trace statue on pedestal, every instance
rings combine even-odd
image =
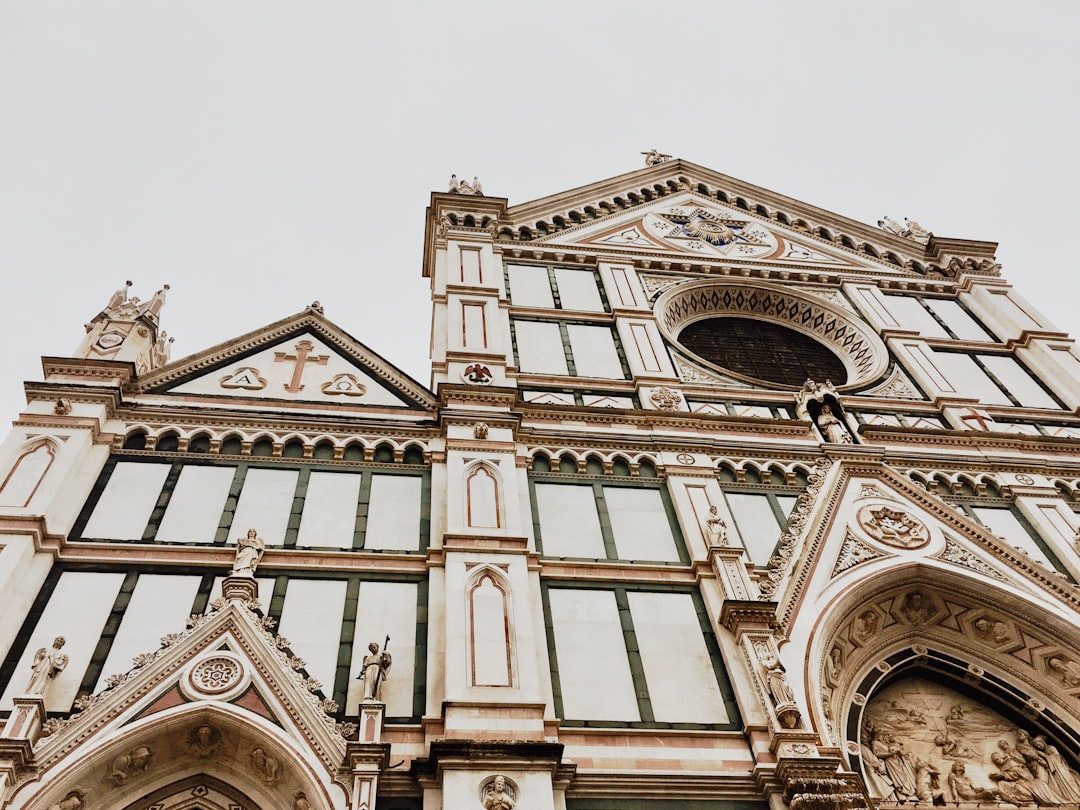
[[[249,529],[246,536],[238,539],[235,560],[230,576],[237,577],[253,577],[258,564],[261,560],[265,550],[265,542],[258,536],[256,529]]]
[[[56,637],[51,649],[42,647],[36,651],[32,667],[32,674],[26,689],[26,694],[44,695],[53,679],[61,673],[67,665],[69,660],[67,655],[59,652],[66,642],[64,637]]]
[[[381,653],[377,642],[372,642],[368,645],[369,655],[365,656],[362,663],[362,669],[359,679],[364,680],[363,701],[378,701],[381,690],[382,683],[392,665],[392,658],[385,648],[388,644],[389,638],[388,636]]]

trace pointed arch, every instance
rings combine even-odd
[[[497,566],[486,564],[472,570],[466,584],[468,635],[468,652],[469,682],[471,686],[496,687],[511,687],[515,685],[515,646],[511,604],[511,585],[506,573]]]
[[[501,497],[502,484],[499,472],[493,465],[484,461],[477,461],[466,467],[464,475],[465,513],[465,525],[470,528],[497,529],[504,527],[503,508]]]
[[[867,729],[868,709],[885,688],[909,678],[924,678],[963,693],[968,702],[988,709],[1031,734],[1043,734],[1061,751],[1080,751],[1080,714],[1075,694],[1080,691],[1080,646],[1069,616],[1027,596],[1017,587],[922,562],[914,562],[898,570],[894,567],[858,582],[836,598],[815,618],[807,658],[821,663],[807,672],[807,692],[815,726],[845,750],[854,768],[872,761],[874,728]],[[921,731],[923,720],[913,715],[910,752],[925,759],[950,740],[947,717],[926,717],[927,728],[937,727],[940,739]],[[1015,730],[997,733],[1004,739],[1015,739]],[[873,789],[873,777],[863,768]]]
[[[25,507],[29,505],[55,460],[60,449],[58,444],[49,438],[37,438],[25,444],[0,486],[0,505],[7,506]]]

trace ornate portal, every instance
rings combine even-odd
[[[858,749],[867,786],[873,796],[881,801],[948,803],[970,801],[999,801],[1014,804],[1054,804],[1080,801],[1080,776],[1062,748],[1043,734],[1017,726],[996,712],[957,691],[922,678],[910,677],[892,684],[875,695],[866,707]]]

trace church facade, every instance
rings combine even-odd
[[[941,237],[910,221],[863,224],[691,163],[650,152],[645,169],[517,205],[463,181],[431,196],[422,249],[432,302],[432,373],[424,385],[336,325],[319,304],[189,357],[172,361],[161,320],[167,287],[142,303],[122,287],[93,319],[72,357],[43,357],[44,381],[26,383],[27,405],[0,450],[0,808],[23,810],[131,809],[520,810],[867,808],[909,803],[1065,806],[1080,803],[1080,494],[1080,360],[1071,339],[1046,321],[1003,279],[993,243]]]

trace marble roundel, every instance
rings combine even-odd
[[[181,682],[182,691],[194,699],[229,700],[243,692],[250,682],[250,674],[241,659],[233,653],[227,651],[219,650],[202,655],[191,664]]]

